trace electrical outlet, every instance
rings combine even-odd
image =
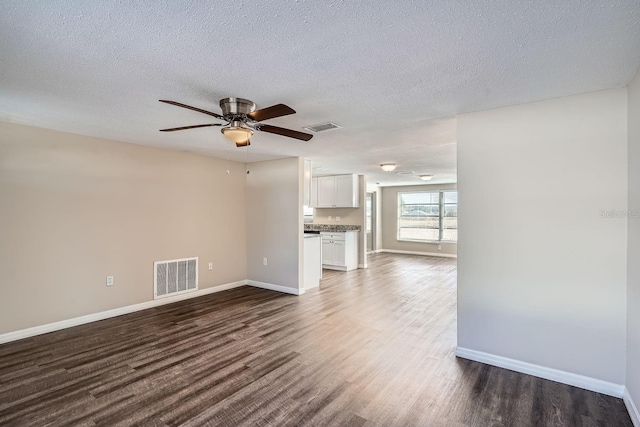
[[[442,248],[440,244],[437,245],[437,249],[439,252]]]
[[[266,257],[264,258],[263,259],[263,265],[266,266],[268,265],[268,261]]]
[[[336,216],[335,219],[337,222],[341,221],[341,217],[340,216]]]
[[[106,286],[113,286],[114,282],[114,276],[107,276],[106,279]]]
[[[208,270],[212,270],[213,268],[213,264],[214,263],[210,262],[208,264]]]
[[[328,216],[328,220],[329,222],[332,221],[332,216]]]

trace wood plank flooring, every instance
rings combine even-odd
[[[307,426],[632,426],[622,400],[478,363],[456,358],[456,260],[400,255],[382,254],[373,256],[368,269],[345,273],[325,270],[321,288],[299,297],[248,287],[244,287],[44,335],[0,346],[0,426],[40,426],[49,425],[98,426]]]

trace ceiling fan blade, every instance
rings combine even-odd
[[[280,135],[301,140],[308,141],[313,137],[313,135],[293,130],[279,127],[270,125],[261,125],[255,127],[261,131]]]
[[[161,102],[177,106],[195,111],[205,114],[210,115],[219,119],[224,119],[222,115],[208,111],[195,107],[189,106],[185,104],[180,103],[168,100],[158,100]]]
[[[183,130],[189,129],[206,127],[217,126],[222,126],[222,124],[204,124],[200,125],[196,125],[173,128],[163,129],[159,130],[162,132],[167,132]]]
[[[297,113],[296,111],[289,107],[283,104],[278,104],[272,106],[261,109],[248,114],[249,117],[258,122],[274,118]]]

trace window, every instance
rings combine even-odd
[[[398,192],[398,240],[427,241],[457,241],[457,191],[440,191],[436,192]]]
[[[441,237],[441,241],[450,241],[457,242],[457,228],[458,230],[457,221],[457,191],[442,191],[443,210]]]

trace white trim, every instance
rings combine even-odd
[[[322,268],[325,269],[327,269],[339,271],[348,271],[346,266],[339,266],[328,264],[322,264]]]
[[[296,295],[301,295],[305,293],[305,289],[297,289],[268,283],[250,280],[247,280],[247,284],[250,286],[281,292]]]
[[[634,427],[640,427],[640,412],[637,407],[630,395],[627,386],[624,389],[623,399],[629,413],[631,419],[633,423]]]
[[[492,354],[460,347],[457,347],[455,353],[457,357],[471,360],[491,365],[557,382],[601,393],[619,398],[623,397],[624,387],[623,385],[613,383],[573,373],[533,364]]]
[[[0,335],[0,344],[31,337],[38,335],[85,324],[143,310],[184,300],[202,296],[235,288],[246,285],[246,280],[239,281],[216,286],[174,296],[131,305],[60,321],[16,331],[11,332]]]
[[[448,244],[457,245],[458,241],[446,240],[432,240],[410,239],[406,238],[402,239],[396,238],[397,243],[398,242],[416,243],[427,244]]]
[[[429,256],[436,257],[453,258],[457,258],[457,254],[439,253],[427,252],[411,251],[399,250],[385,249],[381,249],[376,252],[379,253],[384,253],[405,254],[414,255]]]

